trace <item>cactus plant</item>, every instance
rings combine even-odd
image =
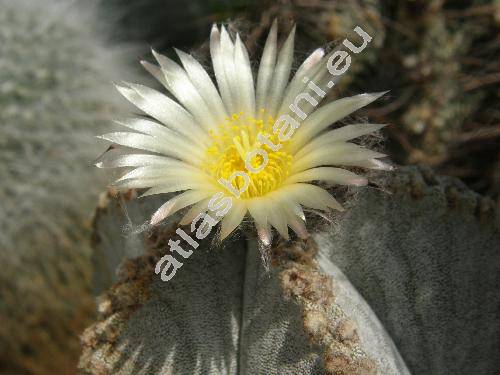
[[[0,260],[3,266],[0,282],[0,371],[14,373],[70,373],[74,371],[78,349],[77,334],[93,315],[93,303],[90,287],[89,257],[90,253],[88,241],[91,213],[99,192],[107,182],[92,166],[92,162],[105,146],[97,144],[93,136],[101,132],[111,111],[124,110],[123,104],[115,101],[111,81],[118,70],[120,77],[136,75],[125,64],[132,50],[128,47],[111,45],[95,11],[95,2],[76,3],[54,0],[33,1],[25,0],[0,0],[0,202]]]
[[[98,210],[95,223],[95,261],[100,291],[99,318],[82,336],[84,351],[79,363],[82,370],[91,373],[234,373],[237,369],[244,373],[370,373],[375,369],[384,374],[408,373],[404,361],[413,374],[493,373],[498,367],[498,317],[493,313],[499,301],[495,288],[499,281],[497,248],[500,241],[491,201],[472,192],[456,180],[438,177],[427,170],[406,168],[390,179],[386,184],[392,195],[371,188],[358,191],[352,208],[336,219],[334,226],[313,236],[318,248],[310,243],[285,243],[273,248],[271,269],[268,274],[253,243],[238,235],[223,248],[211,247],[210,241],[195,251],[170,282],[162,282],[154,272],[155,263],[165,251],[166,243],[175,226],[175,219],[162,229],[125,239],[117,229],[128,222],[123,206],[133,222],[140,221],[154,209],[155,199],[136,200],[131,196],[107,199]],[[387,328],[401,354],[401,358],[381,324]],[[126,260],[131,249],[144,255]]]
[[[334,277],[323,274],[314,258],[317,250],[313,242],[282,243],[273,251],[271,272],[266,271],[255,240],[247,242],[243,236],[237,236],[222,246],[213,247],[208,237],[169,282],[164,282],[154,273],[155,264],[165,252],[165,246],[177,227],[171,224],[140,235],[136,238],[123,236],[117,228],[140,220],[153,209],[157,199],[136,200],[129,196],[108,194],[97,211],[94,232],[96,288],[103,291],[98,300],[99,319],[82,335],[83,351],[79,369],[85,373],[211,374],[230,373],[302,374],[347,371],[369,375],[378,368],[385,374],[408,374],[404,362],[375,316],[345,278],[327,262],[325,266]],[[343,310],[358,311],[363,330],[356,330],[356,323]],[[127,255],[135,252],[143,255],[130,259]]]

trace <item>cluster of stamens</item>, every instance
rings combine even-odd
[[[229,179],[234,172],[241,171],[246,173],[250,177],[250,182],[246,190],[241,194],[240,198],[252,198],[262,196],[278,188],[289,175],[293,157],[286,150],[286,144],[277,151],[273,151],[269,146],[259,141],[259,133],[274,144],[279,144],[278,138],[273,132],[274,119],[261,111],[259,119],[245,115],[241,112],[226,118],[224,123],[218,125],[217,130],[208,132],[213,143],[206,150],[207,159],[204,165],[204,170],[216,179]],[[268,158],[264,168],[255,173],[247,169],[245,162],[250,152],[259,149],[266,151]],[[259,168],[265,162],[260,154],[250,159],[250,163],[254,170]],[[239,189],[246,183],[243,177],[237,177],[232,180],[234,188]]]

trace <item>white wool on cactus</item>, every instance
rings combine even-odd
[[[123,154],[98,163],[99,167],[135,167],[117,181],[117,186],[124,188],[150,188],[143,195],[179,193],[164,204],[152,217],[151,224],[156,224],[175,212],[190,206],[180,224],[186,224],[213,206],[216,198],[220,209],[225,199],[228,203],[222,214],[220,236],[221,241],[237,228],[248,214],[253,220],[260,238],[265,243],[270,243],[273,226],[283,238],[289,239],[288,226],[302,239],[307,236],[303,207],[318,210],[343,209],[329,192],[314,182],[359,186],[367,184],[366,178],[341,167],[356,167],[376,169],[391,169],[380,160],[384,155],[351,142],[355,138],[377,131],[385,125],[377,124],[353,124],[331,130],[329,126],[379,98],[385,93],[363,94],[340,99],[315,108],[333,86],[332,63],[339,54],[338,50],[327,54],[321,48],[314,51],[302,64],[290,80],[294,50],[295,27],[279,50],[277,44],[277,25],[275,21],[271,29],[264,48],[255,83],[248,53],[238,34],[234,41],[224,27],[213,26],[210,38],[210,52],[217,86],[200,63],[189,54],[176,50],[182,65],[153,51],[159,66],[142,61],[143,66],[166,87],[171,97],[141,85],[128,83],[117,87],[121,94],[149,116],[118,122],[134,132],[115,132],[100,137],[116,144],[148,152]]]

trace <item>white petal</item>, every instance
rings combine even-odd
[[[192,167],[177,167],[173,166],[169,167],[159,166],[155,166],[147,165],[149,166],[139,167],[125,174],[120,178],[116,181],[121,181],[127,179],[153,178],[157,177],[174,178],[179,180],[186,179],[198,180],[206,178],[204,172],[196,168]]]
[[[256,224],[256,227],[259,240],[261,241],[264,246],[269,246],[271,245],[273,236],[272,231],[269,225],[263,226]]]
[[[320,147],[324,147],[326,145],[330,143],[347,141],[376,131],[382,128],[387,125],[379,124],[351,124],[319,135],[301,148],[299,152],[303,154],[307,153]]]
[[[223,240],[239,226],[245,216],[247,212],[247,208],[245,204],[242,200],[232,199],[232,205],[229,211],[224,217],[222,221],[220,235],[220,239]]]
[[[263,228],[267,227],[268,217],[268,209],[267,203],[264,199],[259,197],[260,198],[253,198],[247,200],[247,207],[257,226]]]
[[[160,184],[156,184],[141,195],[141,197],[152,196],[152,195],[163,194],[182,191],[187,190],[204,190],[206,185],[202,182],[188,181],[179,180],[172,182],[164,182]],[[150,187],[148,186],[142,186],[145,187]]]
[[[190,181],[180,180],[177,178],[169,178],[162,176],[157,177],[153,177],[134,179],[129,179],[113,183],[113,186],[119,189],[142,188],[153,188],[149,190],[151,190],[156,188],[161,189],[174,189],[167,192],[185,190],[202,187],[203,189],[204,184],[194,181]],[[141,196],[156,194],[159,194],[159,192],[152,193],[148,193],[149,191],[145,193]],[[162,190],[161,193],[165,193]]]
[[[315,180],[326,181],[334,184],[347,185],[363,186],[367,184],[366,178],[341,168],[323,167],[310,169],[294,174],[287,178],[284,184],[290,184],[300,182],[306,182]]]
[[[216,117],[209,108],[207,104],[201,96],[197,89],[191,81],[185,70],[172,60],[165,56],[153,51],[154,56],[158,61],[165,76],[172,93],[189,111],[195,118],[199,124],[203,126],[206,130],[215,129],[217,123],[219,123],[222,119]]]
[[[199,158],[194,154],[181,150],[181,147],[176,147],[169,143],[166,138],[153,137],[151,136],[137,133],[123,132],[116,132],[102,135],[97,137],[120,145],[149,151],[175,157],[193,164],[199,164]]]
[[[97,138],[103,139],[120,145],[149,151],[163,154],[171,156],[178,157],[174,150],[172,150],[165,146],[162,142],[158,142],[157,138],[147,135],[137,133],[125,132],[113,132],[115,133],[110,133],[99,136]]]
[[[298,80],[302,80],[305,75],[323,59],[325,52],[323,48],[318,48],[312,52],[304,61],[296,72],[292,81]]]
[[[362,167],[364,168],[382,170],[391,171],[395,170],[393,166],[380,160],[376,159],[372,159],[368,160],[365,160],[350,164],[352,166]]]
[[[142,62],[141,60],[141,65],[152,75],[165,87],[170,90],[169,86],[163,73],[159,67],[155,65],[143,60]]]
[[[282,193],[280,189],[276,191],[272,192],[267,196],[278,203],[280,207],[282,218],[291,229],[301,238],[307,238],[308,234],[306,228],[304,224],[305,220],[305,216],[303,211],[300,205],[290,197],[290,195]],[[288,236],[288,231],[286,231],[285,236]],[[272,222],[271,218],[269,222]],[[279,231],[278,227],[275,226],[278,230]],[[283,232],[283,229],[280,231]]]
[[[214,71],[219,89],[223,100],[224,105],[229,113],[234,113],[234,101],[231,92],[230,87],[226,73],[224,68],[223,57],[223,53],[221,47],[221,38],[220,33],[216,25],[214,24],[211,31],[210,42],[210,50]]]
[[[244,114],[253,117],[255,116],[255,94],[253,78],[248,53],[239,36],[237,34],[235,45],[235,54],[234,58],[235,62],[235,73],[239,80],[240,94],[240,99],[242,106],[242,110]]]
[[[309,140],[335,122],[349,115],[355,111],[369,104],[385,94],[383,91],[382,93],[362,94],[350,97],[339,99],[333,102],[323,106],[312,113],[304,122],[293,136],[293,141],[290,145],[290,151],[295,152],[305,144]]]
[[[285,214],[287,218],[286,218],[288,225],[299,237],[299,238],[304,239],[308,238],[308,234],[304,221],[302,220],[291,212],[286,209],[285,210]]]
[[[287,240],[289,239],[287,223],[286,216],[285,212],[280,202],[271,198],[266,197],[265,199],[269,201],[268,208],[268,220],[270,224],[274,227],[283,238]]]
[[[189,206],[202,200],[208,197],[212,193],[208,191],[191,190],[180,194],[163,204],[153,215],[150,222],[151,225],[155,225],[162,221],[162,220],[183,208]]]
[[[283,99],[283,94],[289,78],[293,60],[294,46],[295,26],[294,26],[279,53],[267,100],[269,113],[274,117],[276,117],[276,113]]]
[[[340,50],[342,45],[337,47],[319,61],[314,59],[310,62],[315,62],[303,77],[306,76],[310,79],[306,82],[302,81],[303,82],[297,81],[294,85],[293,94],[292,92],[288,93],[286,99],[284,99],[281,108],[282,113],[286,113],[291,114],[292,112],[289,106],[294,103],[295,99],[298,94],[308,94],[317,99],[319,103],[334,86],[341,77],[342,76],[333,76],[329,73],[327,64],[330,57],[339,50]],[[311,114],[317,107],[303,100],[301,102],[301,109],[305,114],[307,116]],[[310,82],[313,82],[325,92],[324,96],[319,96],[314,90],[309,87]]]
[[[299,153],[294,159],[292,166],[292,173],[296,173],[311,168],[324,165],[334,165],[338,166],[345,165],[354,165],[351,163],[376,158],[386,157],[386,155],[373,151],[351,143],[334,143],[324,147],[320,148],[305,154]]]
[[[143,118],[130,118],[132,119],[116,120],[114,121],[115,123],[136,131],[141,133],[153,136],[170,136],[177,137],[180,135],[160,124],[151,120]]]
[[[218,91],[217,90],[210,77],[206,71],[198,61],[190,55],[176,49],[176,51],[192,83],[195,84],[200,94],[208,105],[210,110],[216,113],[217,118],[221,123],[228,114],[224,106]]]
[[[314,69],[324,56],[324,52],[323,48],[319,48],[314,51],[303,63],[299,68],[290,82],[287,87],[278,114],[288,113],[292,111],[289,108],[289,106],[294,103],[295,97],[306,90],[307,83],[303,83],[303,78],[309,75],[314,76],[315,69]],[[318,97],[315,93],[313,97]],[[310,79],[313,77],[307,77]]]
[[[233,105],[230,111],[232,113],[237,113],[242,110],[241,105],[240,98],[239,100],[240,95],[238,83],[238,78],[236,74],[234,56],[234,45],[229,35],[224,26],[221,26],[220,41],[221,58],[222,64],[232,100]]]
[[[283,194],[287,194],[294,200],[301,204],[301,205],[315,209],[325,210],[328,208],[333,208],[342,211],[343,209],[341,205],[325,190],[317,186],[303,183],[296,183],[298,184],[284,185],[279,191]]]
[[[303,221],[305,222],[306,218],[304,213],[300,204],[292,200],[287,197],[281,196],[280,199],[282,202],[284,208],[285,206],[285,210],[287,211],[294,216],[298,217],[299,218]]]
[[[179,223],[181,225],[187,225],[191,223],[196,217],[202,213],[206,212],[208,209],[208,204],[211,198],[207,198],[197,203],[190,208]]]
[[[128,88],[121,86],[116,86],[119,92],[131,102],[147,114],[156,119],[170,128],[182,134],[198,143],[207,142],[208,138],[207,134],[195,123],[193,117],[183,108],[179,104],[157,91],[141,85],[129,84],[132,88]]]
[[[342,45],[336,47],[325,56],[323,56],[318,62],[317,57],[310,56],[311,60],[308,62],[311,63],[310,68],[305,75],[326,93],[330,91],[341,77],[342,76],[332,76],[328,69],[328,61],[331,56],[338,51],[342,49]],[[303,81],[303,87],[297,86],[295,95],[291,96],[291,98],[289,105],[290,105],[296,94],[304,92],[317,97],[316,93],[308,87],[309,82],[305,83]],[[334,84],[328,87],[330,82]],[[284,107],[287,103],[283,103]],[[318,96],[318,100],[321,101],[320,99]]]
[[[267,108],[267,98],[269,89],[275,68],[277,51],[277,21],[275,20],[272,26],[267,39],[260,63],[257,80],[256,103],[256,111],[259,115],[261,110]]]
[[[131,118],[133,119],[117,120],[113,122],[133,130],[149,135],[163,139],[171,145],[175,147],[181,147],[183,152],[195,154],[200,158],[204,158],[204,149],[189,139],[154,121],[143,118]]]
[[[189,165],[178,160],[169,158],[164,156],[153,155],[147,154],[134,154],[118,155],[118,156],[105,154],[95,165],[99,168],[108,168],[131,167],[138,167],[152,165],[166,166],[173,165],[180,165],[187,166]]]

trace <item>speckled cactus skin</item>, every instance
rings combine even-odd
[[[125,108],[116,102],[111,81],[114,77],[124,78],[133,75],[124,64],[130,57],[127,49],[113,46],[104,40],[104,29],[100,29],[93,1],[77,2],[50,0],[0,0],[0,262],[2,266],[0,279],[0,373],[74,373],[79,345],[77,336],[93,315],[93,303],[90,287],[89,241],[91,212],[98,195],[108,182],[92,166],[92,162],[104,148],[92,137],[104,130],[110,113],[117,111],[124,113]]]
[[[492,374],[499,368],[498,358],[500,322],[495,312],[500,300],[497,292],[500,238],[492,201],[473,193],[457,180],[439,177],[426,169],[404,168],[386,181],[386,192],[370,188],[359,189],[352,197],[350,210],[336,218],[334,227],[314,233],[312,242],[277,245],[273,250],[271,271],[266,273],[256,247],[237,235],[222,248],[202,246],[188,259],[171,282],[163,283],[153,271],[156,261],[163,253],[172,229],[168,227],[135,237],[124,238],[116,228],[128,222],[121,209],[125,206],[133,222],[154,208],[154,200],[137,201],[130,195],[117,199],[104,199],[95,221],[95,258],[101,278],[97,280],[102,294],[99,305],[100,319],[82,335],[83,352],[80,368],[89,373],[230,373],[306,373],[370,374],[377,370],[383,374],[404,374],[410,372],[416,374]],[[118,259],[122,258],[138,245],[146,255],[125,261],[117,275]],[[386,335],[384,325],[395,343]]]
[[[356,322],[343,312],[346,304],[338,305],[336,298],[345,298],[345,289],[356,302],[347,305],[360,307],[361,297],[338,276],[338,281],[321,272],[315,258],[317,250],[313,242],[281,243],[272,252],[270,272],[265,271],[256,243],[236,235],[221,246],[213,246],[209,237],[184,264],[170,282],[162,282],[154,269],[175,229],[171,224],[137,236],[123,237],[118,228],[128,224],[128,217],[134,222],[138,221],[157,204],[157,198],[136,200],[133,193],[113,197],[111,193],[104,197],[96,214],[94,238],[96,273],[100,275],[96,280],[98,290],[105,290],[98,299],[99,320],[82,334],[83,353],[79,364],[83,373],[126,374],[138,373],[159,374],[228,374],[239,373],[258,374],[374,374],[377,369],[386,374],[407,374],[405,366],[387,334],[369,308],[360,309],[375,322],[358,332]],[[131,248],[145,254],[125,261],[119,266],[117,260],[131,253]],[[370,356],[364,346],[372,344],[378,348],[369,348]]]
[[[500,317],[497,312],[500,301],[498,290],[500,283],[500,237],[498,216],[492,200],[475,194],[456,179],[436,176],[428,169],[410,169],[396,175],[389,184],[391,196],[372,189],[364,190],[330,233],[319,234],[315,237],[319,247],[325,250],[325,256],[341,269],[364,297],[389,332],[410,370],[415,374],[470,374],[487,375],[496,373],[500,367]]]
[[[202,248],[189,258],[171,283],[163,283],[153,272],[155,262],[163,251],[169,232],[154,232],[148,236],[123,237],[116,227],[128,224],[121,207],[127,207],[128,215],[135,221],[154,208],[154,200],[137,201],[132,194],[117,199],[103,198],[94,223],[95,261],[100,278],[96,280],[99,291],[106,290],[100,297],[98,322],[87,329],[82,337],[83,349],[79,367],[87,373],[209,373],[232,372],[253,373],[325,373],[362,374],[377,370],[384,374],[407,373],[407,369],[380,322],[388,329],[410,370],[413,374],[492,374],[499,366],[497,355],[499,322],[494,312],[498,303],[498,247],[500,240],[492,202],[473,193],[456,180],[438,177],[426,169],[405,168],[387,181],[389,193],[371,189],[357,191],[351,209],[337,219],[330,232],[322,231],[313,236],[318,248],[312,251],[309,246],[288,244],[274,249],[271,273],[266,273],[256,250],[236,237],[223,248]],[[342,348],[356,336],[367,361],[350,362],[342,356]],[[138,248],[148,254],[125,261],[117,274],[118,261]],[[340,319],[336,318],[334,305],[341,308]],[[354,286],[374,309],[379,320]],[[347,280],[342,271],[352,280],[354,287]],[[334,284],[324,283],[330,277]]]

